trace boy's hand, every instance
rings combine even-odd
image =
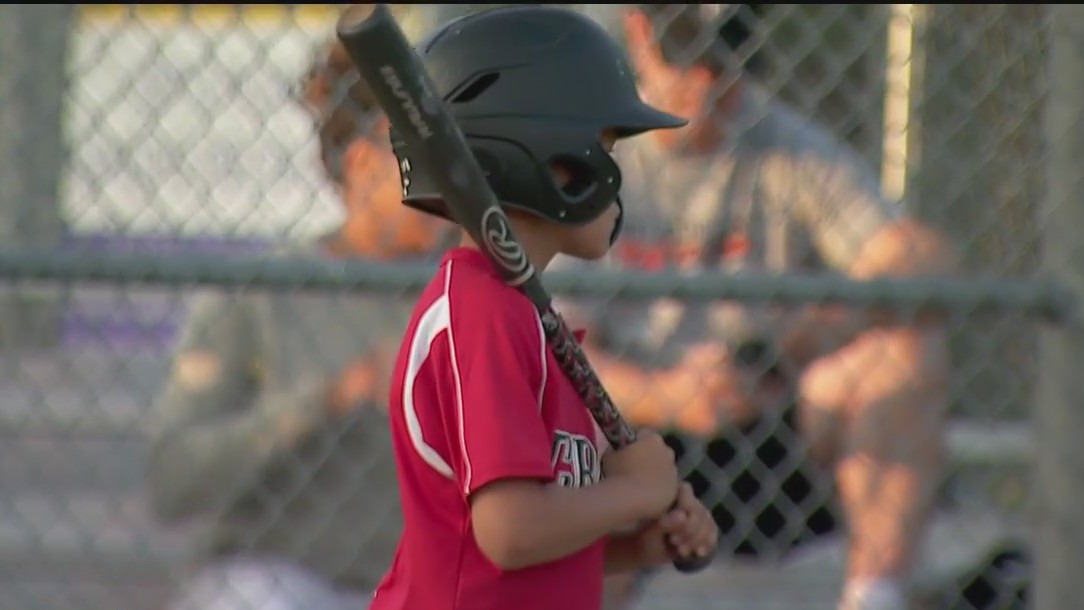
[[[696,498],[690,485],[684,482],[680,487],[676,506],[661,518],[647,526],[640,534],[643,560],[648,567],[665,564],[680,558],[703,557],[715,550],[718,538],[718,528],[709,510]],[[673,551],[678,553],[678,557],[673,556]]]
[[[640,512],[643,519],[655,519],[662,515],[672,503],[680,483],[673,451],[658,433],[650,430],[640,430],[636,441],[621,449],[607,452],[602,457],[603,474],[609,479],[620,479],[627,480],[637,496],[642,499]]]

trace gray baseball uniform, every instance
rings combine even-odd
[[[607,260],[611,265],[694,274],[705,268],[720,267],[738,272],[747,270],[842,273],[866,241],[880,228],[903,214],[902,208],[883,199],[874,172],[828,132],[773,100],[763,91],[748,84],[739,112],[726,126],[727,141],[711,154],[684,154],[664,151],[650,135],[619,142],[615,153],[622,168],[626,231]],[[667,435],[691,484],[712,509],[723,535],[720,545],[724,552],[762,554],[785,550],[802,541],[833,530],[836,522],[827,484],[820,485],[796,442],[792,408],[783,413],[769,414],[745,429],[724,431],[709,439],[693,439],[681,434]],[[725,303],[698,305],[662,298],[652,302],[561,303],[571,321],[585,324],[601,347],[648,368],[673,366],[690,344],[712,338],[732,344],[750,338],[774,339],[776,309]],[[553,269],[576,267],[569,259],[562,259]]]
[[[726,126],[729,138],[711,154],[683,154],[664,151],[650,135],[619,142],[615,152],[623,172],[622,199],[625,205],[626,230],[608,259],[613,264],[636,268],[672,268],[695,274],[698,268],[721,267],[734,270],[844,272],[866,240],[879,228],[902,214],[902,208],[881,197],[876,175],[857,155],[820,127],[773,100],[762,90],[748,84],[738,115]],[[654,365],[671,364],[689,342],[711,336],[729,340],[738,325],[753,323],[755,318],[772,313],[763,309],[736,321],[732,305],[708,307],[683,306],[665,298],[652,303],[604,304],[604,315],[589,315],[592,330],[613,345],[613,349]]]
[[[296,583],[282,587],[312,592],[316,582],[358,593],[363,601],[390,565],[401,527],[395,471],[385,413],[375,405],[363,405],[338,420],[329,415],[324,398],[345,365],[383,344],[395,348],[414,304],[408,297],[266,291],[233,295],[218,293],[198,296],[180,342],[172,375],[156,407],[149,473],[152,499],[159,514],[168,520],[198,517],[207,525],[195,552],[199,564],[209,566],[191,589],[203,591],[201,601],[214,598],[215,569],[233,574],[219,579],[252,584],[252,588],[266,590],[266,566],[283,578],[293,569]],[[311,594],[299,601],[305,610],[320,607]]]

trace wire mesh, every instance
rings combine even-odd
[[[570,320],[589,326],[592,351],[640,371],[633,383],[599,372],[631,419],[667,432],[683,471],[713,510],[723,532],[721,560],[695,577],[665,573],[610,579],[609,608],[832,608],[841,610],[894,610],[894,606],[847,606],[860,574],[898,577],[913,609],[1026,608],[1021,591],[1033,583],[1032,555],[1057,544],[1056,536],[1036,538],[1029,519],[1029,498],[1066,508],[1081,498],[1032,488],[1034,448],[1055,437],[1056,410],[1069,402],[1055,379],[1036,395],[1040,374],[1063,374],[1064,362],[1040,359],[1040,324],[1076,327],[1070,220],[1072,171],[1050,155],[1059,134],[1079,131],[1080,102],[1062,101],[1059,126],[1042,131],[1053,83],[1074,63],[1053,52],[1051,5],[572,5],[595,18],[628,48],[646,101],[692,118],[672,141],[645,136],[618,145],[628,224],[611,260],[590,268],[563,261],[546,275]],[[14,610],[161,609],[188,596],[189,608],[361,608],[387,568],[401,522],[383,409],[392,360],[414,296],[456,234],[445,222],[425,218],[399,205],[399,173],[384,138],[387,126],[339,50],[328,46],[339,5],[5,5],[0,7],[0,606]],[[396,5],[397,15],[415,40],[435,25],[487,5]],[[1043,609],[1073,608],[1063,577],[1048,573]],[[1031,422],[1038,410],[1049,424],[1033,434]],[[1043,358],[1066,358],[1070,349],[1042,351]]]

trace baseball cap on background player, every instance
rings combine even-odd
[[[757,23],[766,13],[767,5],[758,4],[639,4],[633,5],[651,21],[653,32],[664,60],[675,66],[702,66],[717,75],[742,67],[755,70],[758,66],[759,54],[755,53],[758,32]]]
[[[418,51],[439,92],[460,126],[495,195],[506,208],[518,210],[558,224],[581,225],[598,218],[619,197],[621,171],[599,140],[603,131],[612,130],[621,138],[652,130],[681,127],[688,121],[646,105],[638,95],[634,75],[622,49],[597,22],[572,10],[534,5],[494,8],[456,19],[438,29],[419,45]],[[400,162],[404,205],[452,220],[426,162],[392,131],[392,146]],[[554,163],[564,167],[572,178],[566,185],[558,185],[550,168]],[[619,220],[612,237],[621,229]]]

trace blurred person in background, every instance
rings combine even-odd
[[[651,303],[575,301],[563,306],[570,323],[587,328],[587,352],[614,399],[633,423],[666,429],[683,474],[717,518],[721,554],[765,560],[781,559],[798,546],[837,533],[847,532],[847,560],[839,610],[905,610],[908,583],[942,471],[943,421],[948,402],[946,336],[942,321],[910,318],[906,313],[848,306],[771,307],[730,302],[702,305],[661,298]],[[627,230],[611,261],[626,268],[692,274],[708,269],[742,272],[832,274],[854,278],[938,276],[955,270],[955,256],[947,241],[881,195],[877,176],[858,155],[825,129],[783,105],[754,80],[746,62],[760,42],[756,25],[764,5],[654,4],[629,6],[620,21],[647,102],[691,121],[689,126],[621,144],[615,151],[622,164]],[[611,607],[633,607],[638,585],[651,581],[642,577],[611,580]]]
[[[398,494],[386,412],[387,386],[395,351],[411,310],[412,300],[361,293],[309,293],[286,291],[201,295],[195,302],[173,361],[171,376],[156,406],[149,470],[150,497],[157,517],[167,524],[196,519],[206,526],[197,543],[191,573],[170,606],[171,610],[356,610],[368,606],[371,592],[391,563],[401,528]],[[379,261],[430,260],[449,244],[451,224],[403,208],[396,160],[390,149],[386,120],[341,47],[332,40],[301,85],[300,101],[315,120],[323,166],[341,196],[346,216],[340,228],[310,244],[285,248],[287,254],[336,260],[356,257]]]

